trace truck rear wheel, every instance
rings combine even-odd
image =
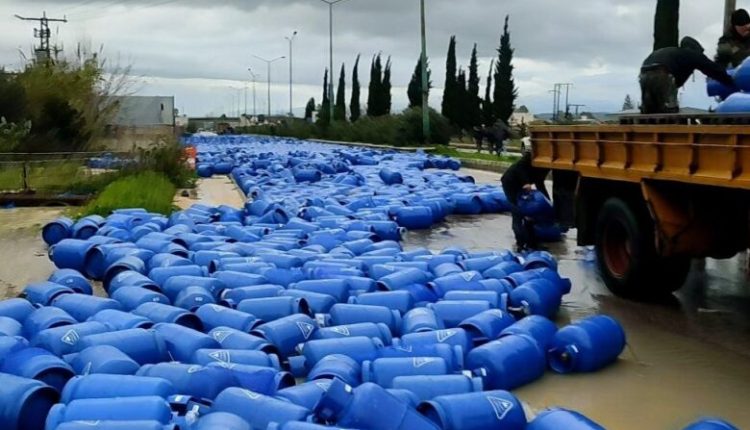
[[[618,198],[611,198],[603,204],[598,216],[596,228],[596,250],[598,263],[603,280],[609,289],[616,295],[631,298],[643,298],[651,296],[659,296],[671,293],[679,289],[683,284],[690,268],[690,260],[682,257],[658,257],[655,247],[653,222],[644,208],[640,211],[634,209],[623,200]]]

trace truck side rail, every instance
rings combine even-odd
[[[750,127],[734,125],[729,126],[683,125],[586,125],[582,126],[534,126],[531,130],[534,166],[560,170],[578,171],[580,176],[629,182],[641,182],[645,180],[661,180],[750,190]]]

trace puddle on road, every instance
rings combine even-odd
[[[41,238],[40,232],[43,225],[61,215],[63,210],[59,208],[17,208],[13,209],[0,210],[0,299],[17,296],[26,284],[47,279],[54,269],[54,265],[48,259],[46,246]]]
[[[656,429],[680,429],[700,416],[711,415],[724,417],[742,428],[750,428],[750,410],[747,406],[750,393],[750,299],[744,255],[728,261],[696,261],[687,285],[668,303],[646,304],[623,300],[610,294],[597,273],[592,250],[577,247],[574,230],[564,242],[550,246],[550,250],[559,260],[559,272],[573,280],[573,291],[564,298],[563,308],[557,320],[559,326],[589,315],[603,313],[615,317],[624,325],[631,350],[626,350],[616,365],[594,374],[564,376],[547,373],[543,379],[514,392],[535,411],[554,405],[577,410],[597,421],[609,430]],[[450,246],[461,246],[472,250],[509,249],[514,243],[510,217],[506,215],[456,216],[428,232],[409,232],[405,247],[426,247],[435,251]]]

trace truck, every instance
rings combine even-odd
[[[717,115],[691,119],[681,115],[664,115],[654,117],[622,118],[620,124],[600,125],[547,125],[531,127],[532,165],[552,171],[553,199],[558,220],[564,225],[577,228],[577,241],[580,246],[594,246],[601,276],[609,290],[620,296],[638,298],[673,293],[685,283],[693,258],[730,258],[748,248],[750,240],[750,129],[746,119]]]

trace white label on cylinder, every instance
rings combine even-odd
[[[309,339],[309,338],[315,329],[315,327],[311,324],[303,322],[297,322],[297,325],[306,340]]]
[[[78,333],[74,330],[69,330],[69,331],[65,333],[63,337],[61,339],[62,342],[68,345],[75,345],[80,339],[80,337]]]
[[[495,397],[487,397],[487,399],[490,403],[495,413],[498,420],[502,421],[508,413],[513,407],[513,403],[507,400]]]
[[[452,330],[442,330],[437,332],[437,338],[438,342],[442,343],[448,339],[456,335],[458,331]]]
[[[421,357],[417,357],[413,359],[413,364],[414,368],[420,368],[437,360],[435,358]]]
[[[344,336],[350,336],[350,332],[348,328],[343,326],[341,327],[332,327],[330,330],[336,333],[340,334]]]

